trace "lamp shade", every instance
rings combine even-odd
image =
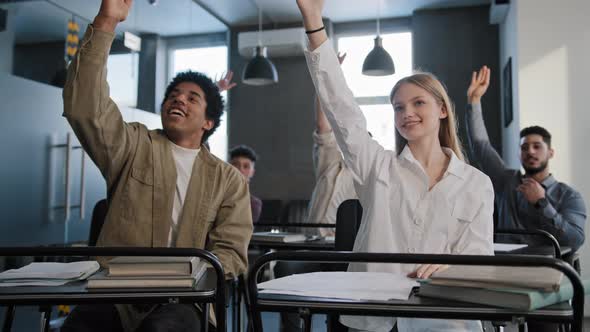
[[[242,76],[242,80],[244,84],[259,86],[271,84],[278,82],[278,73],[273,63],[266,57],[267,51],[266,47],[257,46],[255,50],[255,55],[249,62],[244,69]]]
[[[383,48],[382,43],[382,38],[378,35],[374,40],[375,44],[373,49],[367,56],[364,61],[362,69],[362,74],[370,76],[385,76],[394,74],[395,72],[394,64],[392,59],[388,52]]]

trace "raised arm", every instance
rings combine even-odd
[[[475,157],[483,172],[487,174],[493,181],[495,185],[499,183],[503,177],[507,168],[502,158],[490,143],[488,135],[483,119],[481,103],[481,98],[487,90],[490,80],[490,70],[487,66],[483,66],[477,73],[473,71],[471,82],[467,91],[468,105],[468,109],[466,113],[466,125],[469,141],[469,145]]]
[[[350,90],[347,85],[333,48],[329,45],[325,29],[320,30],[323,26],[321,14],[323,7],[324,0],[296,0],[302,14],[305,28],[308,32],[309,42],[309,51],[305,52],[311,76],[323,111],[334,133],[339,147],[343,154],[345,162],[355,178],[356,182],[363,184],[377,163],[384,150],[379,144],[371,139],[367,132],[366,121]]]
[[[94,21],[88,28],[84,37],[77,55],[69,66],[67,80],[63,91],[64,107],[64,114],[85,150],[97,165],[110,186],[117,177],[132,149],[132,142],[139,127],[128,125],[124,122],[117,106],[109,97],[109,89],[106,79],[106,65],[116,26],[127,17],[132,0],[103,0],[99,12]]]

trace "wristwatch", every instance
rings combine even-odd
[[[547,199],[545,198],[540,198],[534,205],[534,207],[537,209],[544,209],[548,204],[549,203]]]

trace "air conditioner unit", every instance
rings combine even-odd
[[[490,24],[498,24],[503,23],[507,15],[510,5],[510,0],[492,0],[490,7],[490,14],[489,16]]]
[[[288,28],[290,29],[263,30],[260,34],[261,45],[267,47],[268,51],[268,57],[282,57],[302,55],[306,41],[306,38],[304,28]],[[240,55],[249,58],[253,56],[255,48],[258,44],[258,31],[253,31],[249,32],[243,32],[238,34],[238,48]]]

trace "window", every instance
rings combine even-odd
[[[389,100],[390,91],[399,79],[412,74],[412,36],[410,32],[402,32],[400,33],[382,34],[383,46],[393,58],[395,69],[394,75],[380,77],[366,76],[361,72],[364,59],[374,46],[374,35],[356,36],[347,36],[338,38],[338,48],[340,52],[345,52],[347,55],[342,67],[346,80],[367,120],[368,130],[379,143],[387,149],[395,150],[395,130],[393,109]]]
[[[200,72],[208,76],[212,79],[220,77],[228,68],[228,51],[227,46],[216,46],[212,47],[205,47],[178,49],[172,51],[171,56],[171,60],[170,80],[179,72],[190,70]],[[227,112],[224,112],[219,126],[214,133],[208,140],[211,152],[219,158],[226,161],[228,140],[227,129]],[[227,92],[223,92],[222,96],[227,104]]]
[[[107,62],[107,79],[110,89],[110,95],[114,102],[120,107],[127,107],[136,108],[137,104],[138,88],[138,71],[139,55],[136,53],[130,53],[126,54],[117,54],[109,55]]]

